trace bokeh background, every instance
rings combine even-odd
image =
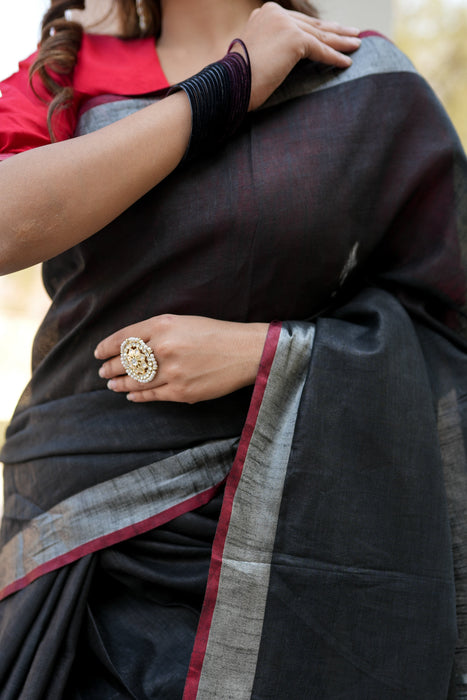
[[[467,147],[467,14],[467,0],[375,0],[317,0],[317,4],[325,17],[331,17],[358,26],[362,29],[373,28],[383,32],[391,38],[407,53],[421,73],[429,80],[448,111],[464,143]],[[1,343],[0,380],[0,439],[20,393],[27,382],[30,371],[30,352],[33,335],[47,307],[47,299],[41,283],[39,268],[32,268],[0,279],[0,339]],[[15,0],[15,2],[2,2],[0,8],[0,79],[15,71],[18,60],[32,53],[38,41],[40,19],[47,5],[47,0]],[[109,0],[97,0],[105,4]]]

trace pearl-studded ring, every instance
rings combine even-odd
[[[132,378],[141,383],[147,383],[153,380],[157,373],[158,369],[158,363],[150,346],[145,343],[141,338],[135,337],[130,337],[122,342],[120,350],[121,362],[127,374]]]

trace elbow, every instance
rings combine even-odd
[[[0,230],[0,275],[3,276],[13,273],[30,266],[36,262],[34,259],[34,250],[29,239],[24,232],[18,230],[14,231],[4,231]]]
[[[4,264],[4,260],[0,258],[0,277],[2,277],[13,273],[18,271],[23,268],[19,266],[12,264],[8,263],[8,262]]]
[[[4,241],[0,239],[0,276],[4,276],[11,273],[16,271],[15,268],[12,255],[8,245],[4,243]]]
[[[12,261],[3,257],[3,255],[0,255],[0,276],[5,276],[12,273],[16,272],[22,268],[21,266],[16,264]]]
[[[16,271],[17,271],[17,263],[15,260],[15,250],[16,246],[14,241],[11,238],[11,232],[7,233],[1,229],[0,234],[0,275],[4,276]]]

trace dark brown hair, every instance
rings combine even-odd
[[[51,0],[51,5],[42,19],[40,47],[37,57],[30,69],[30,81],[37,73],[50,95],[48,114],[48,127],[52,141],[54,140],[53,119],[56,112],[70,105],[73,97],[72,76],[81,44],[83,28],[80,23],[66,19],[65,14],[68,10],[77,9],[84,10],[85,0]],[[144,31],[141,28],[135,0],[113,0],[117,7],[123,37],[128,39],[149,36],[159,37],[161,28],[161,13],[160,0],[144,0]],[[298,9],[312,16],[318,16],[315,8],[306,0],[278,0],[279,4],[288,9]],[[69,77],[69,85],[63,85],[54,78],[53,74]]]

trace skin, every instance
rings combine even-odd
[[[188,145],[191,128],[191,111],[185,93],[178,92],[155,104],[91,134],[34,149],[6,160],[0,169],[0,191],[2,214],[0,225],[0,273],[5,274],[53,257],[97,232],[170,174],[180,162]],[[322,22],[297,12],[285,10],[275,3],[262,3],[258,0],[162,0],[162,32],[157,46],[162,67],[170,82],[178,82],[223,56],[232,38],[242,38],[249,50],[252,74],[251,110],[259,107],[280,84],[299,60],[307,58],[346,68],[352,61],[345,53],[359,48],[358,30]],[[215,398],[254,383],[269,324],[242,324],[191,316],[176,316],[168,314],[149,319],[118,331],[101,342],[94,355],[103,362],[99,374],[108,381],[109,390],[128,393],[128,399],[136,402],[157,400],[193,402]],[[161,368],[150,384],[140,384],[124,374],[119,355],[121,342],[128,336],[139,336],[154,349]],[[107,33],[119,33],[114,18],[105,28]],[[88,0],[87,9],[94,10],[99,0]],[[158,144],[154,149],[147,149],[147,143]]]

